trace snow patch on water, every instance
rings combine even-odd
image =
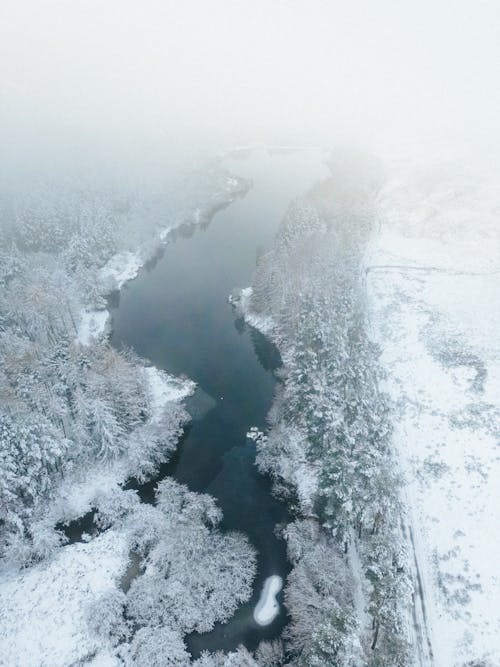
[[[272,575],[266,579],[259,601],[255,608],[253,613],[254,619],[259,625],[264,626],[269,625],[276,617],[279,613],[280,607],[276,597],[281,590],[283,585],[283,581],[281,577],[277,575]]]
[[[163,229],[162,230],[159,235],[159,236],[161,243],[165,244],[168,242],[168,238],[172,230],[172,226],[168,226]]]

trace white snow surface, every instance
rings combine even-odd
[[[276,617],[279,613],[280,607],[276,597],[281,590],[283,585],[283,581],[281,577],[277,575],[272,575],[265,580],[259,601],[254,610],[254,619],[259,625],[264,626],[269,625]]]
[[[125,536],[113,530],[109,530],[89,543],[74,544],[60,548],[53,559],[20,572],[3,577],[0,586],[0,665],[7,667],[66,667],[93,654],[102,648],[87,630],[86,614],[87,606],[107,590],[115,587],[117,581],[125,572],[128,561],[128,545]],[[90,664],[101,665],[114,665],[111,656],[101,651]]]
[[[405,477],[405,499],[408,506],[408,533],[421,583],[421,606],[422,642],[430,641],[433,661],[428,650],[420,651],[419,664],[433,664],[437,667],[456,667],[484,659],[486,665],[500,665],[500,444],[500,173],[478,173],[447,163],[415,164],[397,165],[379,197],[380,227],[368,252],[366,282],[369,299],[372,334],[382,348],[382,363],[387,373],[385,387],[393,401],[394,440]]]
[[[152,420],[157,421],[161,418],[164,407],[169,402],[179,402],[194,392],[196,388],[196,383],[190,380],[175,377],[153,366],[144,368],[145,375],[148,381],[148,389],[150,393],[152,401]]]
[[[92,340],[97,339],[105,335],[108,327],[109,319],[109,312],[106,310],[94,310],[92,311],[82,310],[80,314],[80,321],[77,328],[77,340],[81,345],[86,346],[90,344]]]
[[[134,279],[138,275],[139,271],[143,264],[143,261],[138,253],[130,252],[119,253],[113,256],[102,268],[99,273],[100,280],[104,283],[107,281],[112,280],[116,289],[121,289],[124,284],[129,281]]]

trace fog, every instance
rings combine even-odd
[[[376,1],[266,0],[147,0],[139,3],[128,0],[2,0],[0,11],[1,140],[3,160],[31,163],[61,156],[70,160],[102,158],[134,162],[220,149],[236,144],[257,142],[327,144],[340,140],[368,146],[389,142],[454,139],[497,141],[500,113],[500,6],[497,1],[465,0]]]
[[[499,665],[500,525],[493,513],[500,505],[498,438],[500,431],[500,0],[0,0],[0,654],[3,665],[230,665]]]

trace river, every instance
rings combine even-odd
[[[252,179],[254,186],[247,195],[216,215],[210,225],[186,237],[178,234],[157,263],[124,288],[112,312],[113,324],[112,342],[116,347],[129,346],[156,366],[176,375],[186,375],[197,382],[200,390],[187,404],[193,418],[173,459],[161,469],[158,478],[138,488],[143,500],[151,501],[158,481],[168,474],[194,491],[209,493],[215,497],[224,514],[222,529],[243,531],[258,551],[258,571],[251,600],[239,609],[230,621],[205,634],[194,633],[187,638],[187,646],[195,658],[203,650],[231,650],[242,644],[253,650],[261,639],[278,637],[286,622],[286,614],[279,594],[280,613],[270,625],[260,627],[252,618],[264,581],[274,574],[285,579],[289,570],[284,542],[274,534],[276,526],[290,519],[286,505],[271,496],[270,481],[260,475],[255,466],[255,443],[245,437],[251,425],[265,429],[267,413],[271,405],[276,381],[272,371],[279,365],[279,354],[262,335],[237,319],[227,299],[232,289],[250,285],[258,256],[270,248],[277,229],[291,200],[328,174],[316,150],[271,155],[261,148],[245,159],[227,158],[224,165],[233,173]]]

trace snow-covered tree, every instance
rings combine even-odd
[[[188,667],[190,663],[190,657],[186,649],[180,633],[163,624],[163,626],[142,627],[136,632],[130,644],[123,648],[121,654],[127,667]]]
[[[279,230],[273,249],[259,258],[249,305],[251,312],[273,321],[270,335],[279,350],[284,367],[279,372],[281,383],[269,416],[269,431],[257,440],[257,466],[272,477],[275,491],[293,500],[302,516],[314,516],[320,519],[323,532],[334,538],[335,548],[347,556],[350,541],[361,558],[366,577],[372,581],[369,610],[374,619],[377,638],[369,628],[356,628],[340,601],[342,596],[339,586],[321,589],[300,561],[291,573],[286,597],[292,619],[287,647],[292,646],[299,664],[349,664],[354,633],[362,635],[359,642],[367,661],[390,652],[395,665],[405,660],[405,632],[402,621],[410,598],[404,561],[394,567],[401,546],[399,484],[392,448],[386,396],[379,389],[378,349],[370,342],[363,283],[363,257],[374,221],[373,205],[380,179],[376,165],[369,160],[362,164],[344,158],[331,164],[333,177],[317,185],[305,198],[291,205]],[[375,546],[384,539],[385,554]],[[316,533],[309,538],[314,542],[321,538]],[[373,578],[378,563],[377,578]]]
[[[94,602],[87,609],[87,620],[88,626],[93,636],[97,637],[102,642],[111,646],[115,646],[129,638],[131,632],[131,628],[125,617],[125,611],[126,595],[120,590],[115,588],[109,590],[104,593]]]
[[[194,631],[205,632],[213,628],[215,623],[227,621],[238,606],[249,598],[255,571],[255,553],[245,537],[236,533],[221,533],[216,527],[222,516],[211,496],[191,492],[185,487],[165,478],[158,486],[156,507],[139,507],[133,521],[135,528],[134,549],[142,555],[145,573],[132,583],[127,598],[127,615],[142,627],[169,623],[185,633]]]
[[[241,646],[234,651],[227,653],[220,651],[215,653],[203,652],[199,658],[191,663],[194,667],[273,667],[272,663],[268,663],[257,661],[245,647]]]
[[[285,594],[285,602],[292,619],[286,633],[289,648],[294,655],[293,664],[317,666],[328,664],[333,664],[345,667],[357,664],[360,658],[356,634],[357,626],[354,614],[352,593],[353,585],[347,565],[336,543],[322,533],[320,527],[315,521],[307,520],[290,524],[285,531],[290,559],[295,566],[288,578]]]

